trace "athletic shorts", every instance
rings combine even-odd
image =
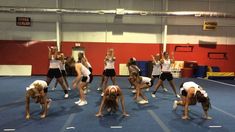
[[[116,73],[114,69],[106,69],[105,72],[105,76],[109,77],[113,77],[116,76]]]
[[[154,79],[157,78],[161,77],[159,76],[161,75],[152,75]]]
[[[62,77],[62,74],[59,68],[55,68],[57,69],[49,69],[47,75],[47,77],[51,78],[55,78],[53,77],[58,78]]]
[[[91,83],[93,79],[93,75],[91,74],[88,76],[83,76],[81,80],[82,82],[87,83]]]
[[[180,93],[181,95],[186,97],[187,96],[187,92],[184,88],[180,88]]]
[[[93,71],[91,67],[88,68],[92,75],[92,71]]]
[[[163,81],[167,79],[169,81],[173,80],[173,76],[172,76],[171,72],[163,72],[162,74],[161,72],[160,79]]]
[[[153,83],[153,79],[150,80],[152,81],[145,83],[148,85],[151,87],[152,87],[154,82]]]
[[[48,87],[44,88],[44,93],[47,93],[48,91]]]
[[[190,98],[190,105],[195,105],[197,103],[197,99],[194,95],[194,97]],[[187,96],[187,91],[183,88],[180,89],[180,94],[185,97]]]

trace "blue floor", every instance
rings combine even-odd
[[[98,110],[98,107],[100,103],[100,92],[95,91],[100,83],[100,77],[95,77],[93,82],[90,86],[91,92],[87,94],[88,105],[81,107],[79,107],[73,103],[78,100],[78,95],[76,90],[71,90],[69,99],[63,99],[63,92],[59,85],[55,91],[49,91],[49,95],[53,101],[47,117],[46,119],[39,119],[40,106],[31,102],[31,120],[25,120],[25,87],[37,79],[45,79],[45,76],[33,76],[31,77],[0,77],[0,132],[9,129],[15,129],[16,132],[27,132],[31,131],[36,132],[100,132],[108,131],[113,132],[129,132],[133,131],[138,132],[147,132],[151,131],[164,132],[221,132],[235,132],[235,95],[235,87],[233,86],[210,81],[208,80],[192,78],[193,79],[175,79],[176,86],[178,86],[184,81],[192,80],[198,83],[206,89],[211,99],[212,108],[208,113],[214,118],[211,120],[205,120],[201,118],[203,112],[200,104],[190,107],[190,120],[181,120],[183,110],[180,106],[176,112],[172,111],[172,102],[176,99],[168,83],[164,82],[169,91],[164,93],[162,89],[158,89],[157,96],[155,99],[150,96],[150,93],[153,89],[145,93],[149,100],[149,104],[145,105],[139,105],[133,101],[128,82],[126,77],[117,77],[117,82],[124,92],[127,112],[130,114],[130,117],[123,118],[120,112],[113,114],[107,114],[101,118],[97,118],[95,115]],[[69,77],[68,79],[71,84],[74,77]],[[112,127],[123,127],[121,128],[110,128]]]

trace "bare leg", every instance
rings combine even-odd
[[[63,77],[65,83],[67,87],[68,89],[69,87],[68,81],[66,76]]]
[[[173,91],[177,97],[177,95],[175,86],[172,79],[171,81],[169,81],[170,84],[173,90]]]
[[[104,84],[105,77],[106,76],[102,75],[100,86],[100,88],[102,88]]]
[[[110,77],[105,76],[104,79],[103,88],[103,92],[104,92],[106,88],[108,83],[108,78]]]
[[[113,85],[116,85],[116,79],[114,75],[112,78],[111,76],[111,78]]]
[[[57,80],[61,86],[63,90],[67,90],[67,87],[65,83],[64,84],[64,80],[63,77],[59,77],[61,78],[57,78]]]
[[[155,94],[160,86],[161,86],[163,82],[160,78],[154,88],[154,90],[152,94]]]
[[[57,79],[54,85],[54,88],[58,87],[57,86],[58,82]]]
[[[48,87],[51,82],[53,78],[46,77],[48,78],[46,80]]]
[[[80,98],[83,102],[84,100],[85,102],[85,99],[84,88],[87,84],[83,82],[81,82],[80,84],[79,82],[78,90],[79,88]]]
[[[62,88],[63,89],[65,94],[64,97],[64,98],[68,98],[68,93],[67,86],[65,85],[63,77],[59,77],[61,78],[57,78],[57,80],[60,84]]]

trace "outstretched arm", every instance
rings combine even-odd
[[[99,109],[98,113],[95,115],[98,117],[103,116],[102,112],[104,105],[105,99],[106,101],[106,97],[105,94],[102,98],[102,99]]]
[[[40,99],[41,97],[40,102],[41,106],[42,104],[42,113],[40,117],[43,118],[45,118],[47,114],[48,109],[47,104],[48,104],[46,96],[43,92],[40,96],[41,96]]]
[[[193,97],[194,89],[189,89],[187,93],[187,95],[185,99],[184,113],[184,117],[183,115],[182,119],[189,119],[188,113],[188,109],[190,104],[190,99]]]
[[[124,97],[121,91],[120,92],[120,99],[122,108],[123,116],[129,116],[129,114],[127,114],[125,108],[125,104]]]
[[[26,98],[26,108],[25,106],[26,110],[26,119],[30,119],[30,105],[29,107],[30,102],[30,98],[29,91],[27,91],[26,96],[25,100]]]

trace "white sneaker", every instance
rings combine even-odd
[[[212,118],[213,117],[207,116],[204,115],[203,118],[207,120],[211,120]]]
[[[103,91],[101,94],[102,98],[104,95]]]
[[[149,89],[149,88],[147,88],[146,90],[148,93]]]
[[[47,105],[47,109],[49,109],[51,105],[52,99],[48,99],[49,101]]]
[[[156,98],[156,95],[152,93],[151,94],[152,98]]]
[[[57,87],[52,87],[52,90],[53,92],[56,88]]]
[[[142,104],[148,104],[149,103],[148,100],[141,100],[137,103]]]
[[[87,103],[86,99],[85,101],[80,101],[78,105],[79,106],[83,106],[87,104]]]
[[[111,112],[112,109],[111,108],[107,108],[107,111],[108,113]]]
[[[166,92],[169,90],[164,87],[163,90]]]
[[[69,86],[68,88],[69,92],[71,89]]]
[[[133,91],[132,89],[132,93],[136,93],[137,92],[135,88]]]
[[[97,91],[101,91],[103,89],[99,87],[98,86]]]
[[[181,98],[179,94],[176,95],[177,98]]]
[[[87,94],[88,92],[86,88],[83,92],[85,93],[83,94]]]
[[[79,104],[81,102],[80,98],[78,101],[74,102],[75,104]]]
[[[178,101],[176,99],[173,103],[173,110],[176,110]]]
[[[70,95],[66,94],[65,93],[64,98],[68,98],[69,96]]]

